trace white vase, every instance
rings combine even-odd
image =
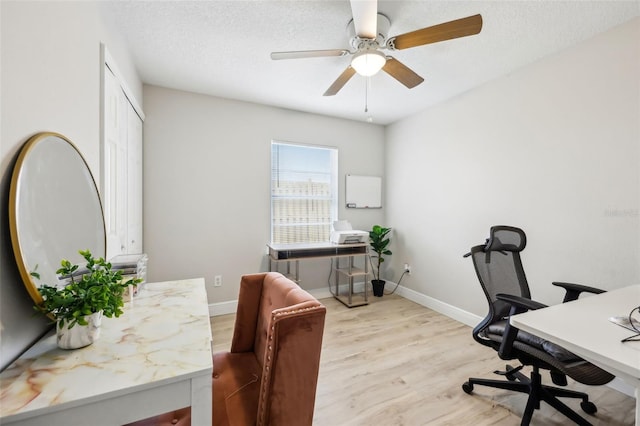
[[[102,317],[102,311],[85,316],[85,318],[88,324],[86,326],[80,325],[76,323],[72,328],[68,328],[69,322],[65,321],[64,327],[60,327],[59,322],[56,324],[57,346],[63,349],[75,349],[87,346],[91,344],[100,337],[100,329]]]

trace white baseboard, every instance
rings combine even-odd
[[[398,295],[451,318],[471,327],[475,327],[484,318],[466,311],[431,297],[402,286],[399,286],[396,292]]]
[[[208,305],[209,311],[209,316],[211,317],[224,315],[229,314],[233,314],[237,311],[237,307],[238,301],[234,300],[232,301],[222,302],[216,303],[212,303]]]

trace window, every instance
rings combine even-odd
[[[337,149],[325,147],[292,144],[273,141],[271,147],[271,242],[276,243],[300,243],[329,242],[332,222],[337,220]]]

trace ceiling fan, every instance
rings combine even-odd
[[[325,92],[323,96],[333,96],[346,84],[355,73],[365,76],[371,76],[382,70],[410,89],[422,83],[424,79],[398,60],[382,52],[384,50],[395,51],[462,37],[478,34],[482,28],[482,18],[480,14],[475,15],[416,30],[411,32],[387,38],[390,21],[386,16],[377,12],[377,0],[350,0],[353,18],[349,23],[348,28],[352,50],[340,49],[272,52],[271,59],[276,60],[338,56],[353,56],[350,64]]]

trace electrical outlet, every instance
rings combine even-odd
[[[405,263],[404,266],[404,272],[410,275],[411,273],[411,266],[407,263]]]
[[[222,276],[220,275],[216,275],[214,278],[214,287],[221,287],[222,285]]]

